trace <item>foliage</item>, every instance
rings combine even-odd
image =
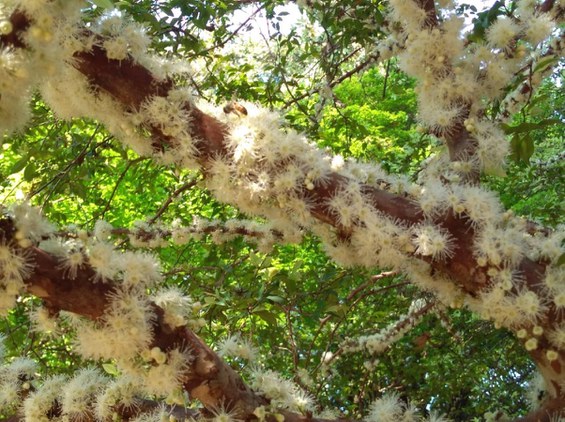
[[[490,181],[491,186],[500,192],[502,200],[507,207],[512,209],[518,214],[551,226],[563,225],[564,195],[564,185],[563,152],[565,144],[565,133],[563,129],[565,102],[565,96],[559,88],[564,82],[563,72],[554,79],[547,81],[520,115],[515,116],[515,121],[508,127],[513,133],[511,142],[515,148],[512,162],[507,171],[507,178],[500,180],[494,179]]]

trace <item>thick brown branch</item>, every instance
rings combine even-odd
[[[544,403],[540,409],[536,410],[521,418],[516,419],[515,422],[544,422],[561,421],[561,418],[565,416],[565,396],[555,398],[551,399]]]
[[[107,59],[106,52],[100,47],[94,44],[91,51],[75,53],[74,67],[89,79],[93,89],[109,92],[127,109],[134,110],[139,110],[144,100],[152,96],[166,96],[173,85],[171,80],[158,81],[145,67],[138,65],[129,57],[121,61]]]

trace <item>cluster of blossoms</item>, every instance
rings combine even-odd
[[[407,314],[401,317],[396,321],[377,333],[360,337],[353,339],[348,339],[342,344],[341,349],[344,353],[353,353],[361,351],[366,351],[372,355],[381,353],[394,343],[400,339],[421,321],[425,314],[431,310],[432,306],[422,299],[419,299],[412,302]]]
[[[501,101],[507,117],[530,98],[532,90],[550,70],[551,66],[536,66],[540,61],[550,62],[561,55],[563,47],[563,34],[559,33],[550,39],[560,7],[557,3],[552,10],[544,13],[536,11],[536,5],[528,0],[518,2],[516,15],[512,17],[500,17],[488,27],[485,41],[465,44],[465,38],[461,36],[465,21],[450,10],[454,4],[445,9],[445,16],[436,22],[415,2],[391,1],[391,17],[401,24],[401,36],[405,38],[405,47],[398,55],[401,68],[418,79],[419,116],[423,125],[440,137],[447,136],[459,130],[463,121],[465,129],[478,141],[477,155],[458,158],[465,160],[479,160],[471,164],[489,172],[499,173],[508,152],[508,146],[503,133],[495,123],[484,116],[484,107],[492,101]],[[519,76],[520,74],[528,88],[521,85],[513,92],[506,94],[505,88]],[[523,69],[536,69],[531,74],[521,75]]]
[[[251,374],[251,386],[266,397],[270,399],[272,409],[286,409],[300,413],[311,412],[315,411],[315,405],[313,399],[308,394],[295,384],[283,378],[274,371],[256,369]]]
[[[113,380],[95,368],[85,368],[79,371],[72,377],[57,375],[41,380],[36,379],[36,365],[32,360],[20,358],[0,367],[0,385],[2,389],[0,396],[0,407],[4,411],[20,409],[23,419],[27,422],[51,422],[57,412],[61,416],[57,420],[89,420],[94,417],[96,421],[104,421],[117,420],[121,411],[127,410],[140,414],[136,419],[130,419],[136,422],[152,422],[169,419],[170,412],[164,407],[151,412],[135,412],[142,404],[142,399],[147,393],[134,377],[124,376]]]
[[[72,0],[51,5],[44,1],[5,1],[0,4],[0,36],[9,34],[15,29],[9,18],[15,9],[24,10],[31,16],[35,17],[34,22],[23,35],[20,41],[28,45],[29,49],[15,49],[1,48],[0,53],[0,91],[2,95],[0,99],[0,136],[22,128],[30,116],[28,104],[33,91],[29,88],[44,79],[56,76],[65,66],[60,60],[62,54],[69,57],[82,46],[75,44],[77,28],[75,24],[80,18],[80,7],[81,1]],[[60,15],[65,16],[65,21],[61,20]]]
[[[248,361],[252,363],[256,360],[258,354],[258,350],[248,341],[242,338],[238,335],[230,336],[219,343],[218,348],[218,352],[219,356],[224,357],[231,357],[240,358],[244,360]]]
[[[4,313],[13,307],[17,296],[23,288],[23,279],[30,273],[31,265],[25,255],[25,250],[21,251],[6,244],[0,244],[0,312]]]
[[[256,243],[259,250],[265,253],[270,252],[275,244],[298,243],[302,238],[303,232],[297,227],[278,227],[270,222],[262,222],[240,219],[231,219],[224,221],[204,219],[194,215],[190,225],[184,225],[179,221],[174,221],[169,227],[163,224],[149,223],[142,221],[134,223],[134,227],[127,231],[131,246],[152,248],[164,246],[170,242],[175,245],[182,246],[194,240],[201,240],[204,236],[209,235],[212,241],[217,244],[228,242],[238,237],[242,237],[247,242]]]
[[[413,405],[404,403],[401,401],[399,395],[393,392],[384,395],[379,399],[375,400],[371,405],[368,413],[365,419],[368,422],[394,422],[398,421],[413,422],[422,420],[419,416],[417,410]],[[440,422],[436,417],[428,419],[429,421]]]
[[[19,358],[6,365],[0,367],[0,409],[5,410],[13,410],[17,409],[21,401],[21,396],[28,394],[32,388],[32,383],[35,378],[35,374],[37,366],[32,360],[25,358]],[[0,358],[4,360],[4,347],[2,343],[4,339],[0,336]]]
[[[43,236],[52,231],[53,227],[42,218],[38,210],[24,204],[20,205],[16,205],[11,208],[11,213],[14,219],[18,221],[13,239],[0,239],[0,313],[4,314],[15,305],[15,301],[17,296],[22,290],[24,286],[23,282],[25,278],[29,276],[33,268],[33,263],[30,259],[29,253],[26,248],[30,246],[35,242],[39,241]]]

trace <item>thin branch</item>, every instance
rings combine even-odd
[[[399,274],[398,271],[388,271],[386,272],[382,272],[379,274],[371,276],[370,280],[362,284],[350,292],[347,297],[345,301],[349,301],[361,291],[375,284],[375,282],[388,277],[392,277]],[[386,286],[382,288],[389,287],[390,286]],[[379,288],[379,292],[381,291]]]
[[[377,61],[379,56],[370,56],[365,60],[357,65],[353,68],[339,77],[331,81],[332,82],[328,85],[332,88],[347,79],[360,72],[372,64]],[[309,91],[294,97],[292,100],[285,102],[282,106],[283,110],[287,108],[301,100],[310,96],[315,92]]]
[[[198,179],[194,179],[185,183],[178,188],[171,194],[152,218],[148,220],[148,224],[151,225],[155,223],[162,215],[167,209],[170,204],[179,196],[183,193],[193,188],[198,183]]]
[[[129,161],[125,168],[120,175],[116,182],[109,198],[106,203],[104,208],[97,217],[92,219],[103,219],[106,213],[109,209],[112,201],[116,193],[119,186],[125,177],[130,168],[135,164],[142,161],[148,159],[145,157],[139,157],[139,158]]]
[[[293,360],[293,367],[295,371],[298,367],[299,361],[298,351],[294,334],[293,325],[292,327],[291,311],[292,305],[289,305],[284,308],[288,331],[288,335],[290,342],[290,348]]]
[[[198,55],[201,55],[210,51],[212,51],[218,48],[222,48],[224,46],[236,36],[239,32],[242,29],[262,10],[266,7],[266,3],[262,4],[251,14],[224,40],[208,48],[198,52]],[[241,3],[255,3],[255,1],[249,1],[245,2],[240,0]]]
[[[59,180],[66,176],[71,169],[76,166],[81,165],[89,151],[88,150],[93,140],[100,128],[100,125],[98,124],[95,129],[93,133],[77,156],[69,163],[51,179],[39,187],[28,194],[27,198],[30,199],[34,196],[38,194],[44,189],[56,180]],[[105,140],[99,144],[95,145],[92,150],[94,150],[107,141]]]
[[[386,63],[384,80],[383,83],[383,88],[382,92],[381,99],[384,100],[386,99],[387,91],[387,86],[390,74],[390,69],[391,61],[389,58]]]

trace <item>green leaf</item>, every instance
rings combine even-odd
[[[19,172],[28,164],[29,160],[27,156],[26,156],[24,157],[23,157],[12,165],[11,169],[9,170],[9,174],[14,174]]]
[[[270,325],[277,325],[277,320],[276,315],[266,310],[259,310],[254,312],[254,314],[258,316]]]
[[[82,184],[77,181],[74,181],[69,183],[69,188],[72,194],[73,194],[82,199],[85,199],[87,194],[87,188]]]
[[[533,72],[543,71],[544,70],[548,67],[558,62],[558,57],[551,56],[544,59],[540,60],[534,68]]]
[[[551,125],[556,124],[562,124],[561,120],[553,118],[551,119],[545,119],[538,122],[524,122],[519,124],[515,126],[511,126],[504,124],[501,125],[503,130],[507,134],[523,133],[528,132],[535,130],[539,130]]]
[[[343,317],[347,311],[348,309],[348,305],[342,304],[336,304],[326,308],[326,313],[332,314]]]
[[[299,280],[300,274],[297,272],[292,272],[288,275],[290,276],[284,280],[285,286],[286,284],[287,292],[291,295],[292,295],[297,292],[297,285],[296,281]]]
[[[279,303],[280,304],[285,303],[285,299],[279,296],[278,296],[270,295],[272,296],[267,296],[267,299],[275,303]]]
[[[534,142],[532,138],[529,133],[524,135],[516,133],[513,137],[511,141],[512,157],[515,161],[520,162],[528,163],[535,150]]]
[[[24,180],[28,181],[32,181],[37,172],[36,171],[36,167],[34,163],[32,162],[30,162],[25,168],[23,176]]]
[[[116,365],[109,363],[103,363],[102,366],[105,372],[109,374],[109,375],[118,376],[120,373]]]
[[[521,157],[524,162],[529,162],[529,160],[533,154],[535,149],[533,139],[528,135],[524,136],[521,143]]]
[[[559,258],[557,261],[556,265],[559,266],[564,265],[565,263],[565,253],[563,253]]]
[[[267,277],[270,281],[276,275],[280,272],[280,268],[274,267],[270,267],[266,269]]]
[[[103,9],[112,9],[114,6],[113,2],[110,0],[89,0],[91,3]]]

